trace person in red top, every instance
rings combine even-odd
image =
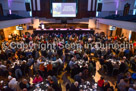
[[[101,89],[103,87],[104,83],[104,78],[102,76],[101,78],[98,82],[98,85]]]
[[[117,40],[117,36],[116,37],[115,35],[114,40]]]
[[[24,35],[24,38],[26,38],[26,35]]]
[[[43,78],[38,74],[37,74],[33,81],[34,85],[35,84],[39,83],[43,81]]]

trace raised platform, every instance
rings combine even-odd
[[[46,29],[42,30],[38,29],[34,30],[34,34],[37,35],[38,34],[51,33],[60,33],[64,34],[69,33],[74,33],[78,34],[89,33],[94,34],[94,30],[88,29],[56,29],[58,28],[54,29],[53,28],[51,29]]]
[[[44,27],[57,28],[68,28],[72,27],[77,28],[88,28],[88,24],[76,23],[71,23],[63,24],[59,23],[61,24],[57,23],[48,23],[44,24],[46,26]]]

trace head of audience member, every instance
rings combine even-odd
[[[53,78],[49,75],[47,78],[48,81],[51,81],[52,79]]]
[[[74,83],[75,87],[78,87],[79,84],[76,80]]]
[[[36,78],[39,78],[40,75],[38,74],[36,74]]]
[[[8,76],[8,80],[10,81],[13,77],[12,76]]]
[[[23,91],[28,91],[27,88],[24,88]]]
[[[82,76],[82,72],[81,73],[80,71],[79,76]]]
[[[104,77],[101,77],[100,80],[104,80]]]
[[[129,82],[129,79],[128,78],[124,78],[124,82],[127,83]]]
[[[104,56],[101,56],[101,59],[104,59]]]
[[[135,90],[136,90],[136,84],[133,84],[132,88]]]
[[[23,79],[22,82],[23,84],[27,84],[29,82],[25,79]]]

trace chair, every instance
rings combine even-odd
[[[128,68],[127,67],[124,71],[124,73],[128,72]]]
[[[108,68],[107,65],[104,64],[103,67],[103,71],[107,73],[108,72]]]
[[[117,75],[119,73],[119,69],[115,68],[114,68],[112,72],[112,76]]]
[[[136,71],[136,64],[132,62],[131,65],[132,67],[130,68],[134,71]]]

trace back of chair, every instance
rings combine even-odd
[[[108,70],[108,69],[107,65],[103,65],[104,71],[107,72]]]
[[[112,76],[117,75],[119,73],[119,69],[115,68],[114,68],[112,72]]]
[[[136,68],[136,64],[132,62],[131,65],[132,65],[132,69],[134,72]]]

